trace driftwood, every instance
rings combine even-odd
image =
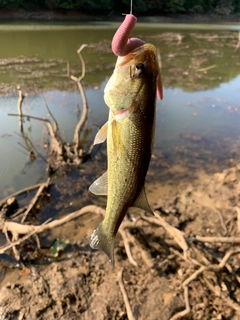
[[[16,192],[8,196],[1,200],[0,201],[0,206],[1,208],[3,204],[6,203],[9,198],[17,197],[18,196],[25,193],[28,193],[40,187],[41,187],[42,183],[38,183],[40,184],[37,184],[27,187]]]
[[[80,77],[75,77],[74,75],[70,75],[70,71],[68,70],[69,77],[77,84],[82,100],[82,114],[75,128],[72,143],[65,142],[61,136],[58,124],[47,103],[43,94],[42,97],[43,102],[50,116],[50,119],[38,117],[32,115],[24,114],[22,110],[25,95],[21,90],[20,86],[17,87],[19,97],[18,102],[18,114],[9,114],[9,116],[19,116],[20,129],[26,146],[26,149],[41,157],[47,164],[47,171],[49,176],[59,168],[71,165],[76,165],[78,166],[90,156],[93,147],[93,143],[87,151],[83,150],[80,146],[80,135],[86,123],[88,112],[88,104],[85,92],[81,82],[85,75],[85,63],[81,53],[86,46],[84,43],[77,51],[81,64],[81,68],[82,72]],[[23,118],[36,120],[44,122],[47,128],[49,139],[49,143],[45,144],[48,146],[48,153],[47,160],[38,152],[24,132]]]
[[[23,223],[26,219],[29,213],[35,205],[42,193],[45,188],[48,188],[50,182],[50,178],[48,178],[47,182],[42,184],[39,188],[36,194],[29,204],[27,209],[24,213],[21,221]]]
[[[22,92],[20,86],[17,86],[18,96],[19,96],[18,101],[17,110],[18,108],[18,115],[20,116],[19,118],[19,122],[20,132],[23,132],[23,123],[21,115],[22,115],[22,107],[23,101],[25,97]]]
[[[86,95],[81,82],[85,75],[85,63],[83,58],[81,54],[81,51],[88,45],[84,44],[77,50],[81,63],[82,67],[82,73],[80,77],[76,77],[72,75],[70,75],[70,70],[69,72],[68,70],[70,79],[72,79],[77,85],[82,98],[83,106],[82,115],[77,125],[76,126],[73,138],[73,142],[75,146],[75,153],[77,153],[77,148],[79,144],[79,135],[87,119],[88,113],[88,104],[87,100]]]
[[[28,239],[33,235],[48,231],[56,227],[58,227],[64,224],[85,214],[91,212],[95,213],[98,215],[105,215],[105,210],[101,208],[94,205],[90,205],[71,213],[66,216],[62,218],[51,221],[49,219],[42,224],[37,226],[33,225],[28,225],[20,223],[9,221],[0,220],[0,228],[5,235],[7,232],[12,234],[12,243],[11,241],[6,245],[0,248],[0,255],[15,246],[20,244]]]
[[[127,296],[123,282],[122,273],[123,275],[123,267],[118,273],[117,278],[120,289],[123,296],[123,298],[126,308],[128,319],[129,320],[136,320],[136,319],[133,314],[130,305],[129,300]]]

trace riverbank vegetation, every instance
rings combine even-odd
[[[223,15],[240,14],[240,2],[237,0],[155,0],[149,1],[141,0],[139,1],[133,1],[133,11],[137,14],[149,15],[154,14],[185,13],[196,14],[213,13]],[[42,9],[57,10],[78,10],[83,13],[92,14],[105,14],[110,15],[115,12],[128,12],[130,1],[128,0],[97,0],[41,0],[2,0],[0,3],[0,8],[9,9],[42,10]]]

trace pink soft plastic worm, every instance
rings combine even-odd
[[[129,38],[132,31],[137,21],[137,19],[134,15],[130,14],[127,14],[123,22],[118,29],[115,34],[112,41],[112,49],[113,53],[117,56],[124,56],[131,52],[133,50],[141,46],[146,43],[142,40],[137,38]],[[159,68],[159,73],[157,87],[157,95],[161,100],[163,97],[162,88],[162,84],[160,70]]]

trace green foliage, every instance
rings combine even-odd
[[[165,12],[176,13],[180,12],[184,12],[185,10],[184,3],[185,5],[185,0],[165,0],[165,4],[164,6]]]
[[[109,10],[113,8],[113,0],[82,0],[81,3],[82,8],[85,8],[87,10],[98,10],[100,9]]]
[[[143,0],[139,0],[137,1],[133,1],[133,12],[137,14],[140,13],[153,12],[154,9],[156,14],[156,12],[160,12],[163,6],[163,0],[147,0],[149,1]],[[125,0],[119,1],[117,4],[117,0],[115,2],[115,8],[119,10],[121,10],[121,5],[118,4],[122,2],[122,10],[125,12],[129,12],[130,8],[130,0]]]
[[[221,14],[225,14],[240,13],[240,0],[137,0],[133,2],[133,12],[136,14],[151,14],[174,13],[182,13],[186,12],[195,13],[213,12]],[[22,8],[27,10],[51,8],[69,10],[79,10],[83,12],[94,13],[106,13],[114,9],[117,12],[129,12],[130,8],[130,0],[0,0],[0,7],[4,8],[15,9]]]
[[[234,3],[234,12],[239,13],[240,13],[240,1],[239,0],[235,0]]]
[[[0,0],[0,7],[2,7],[10,9],[15,9],[22,8],[28,10],[43,8],[45,8],[45,0]]]
[[[81,6],[81,2],[83,1],[79,0],[54,0],[52,3],[55,8],[71,10],[72,9],[79,9]]]
[[[92,11],[99,10],[103,10],[101,11],[109,10],[113,8],[113,0],[53,0],[55,8],[68,9],[66,10],[75,9],[79,9],[83,11],[84,12],[88,12],[94,10]]]
[[[141,0],[137,0],[139,1],[133,1],[133,12],[136,13],[142,13],[147,11],[148,9],[148,5],[147,1]],[[128,0],[122,0],[122,3],[126,5],[126,8],[127,6],[130,10],[130,1]]]

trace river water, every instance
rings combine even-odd
[[[157,116],[154,155],[150,170],[150,179],[161,179],[165,171],[164,179],[171,179],[173,175],[167,175],[176,166],[181,165],[189,169],[190,175],[199,169],[211,172],[219,170],[239,157],[240,153],[240,131],[239,127],[240,113],[240,48],[238,44],[240,25],[200,25],[138,24],[133,35],[153,44],[158,48],[161,56],[164,99],[157,102]],[[77,105],[81,108],[81,98],[74,84],[67,76],[67,61],[69,65],[71,74],[77,75],[81,73],[79,60],[76,50],[84,43],[89,45],[83,51],[87,73],[83,81],[90,109],[87,126],[90,130],[84,140],[87,148],[92,141],[97,130],[107,119],[108,109],[103,100],[103,91],[107,81],[114,68],[115,58],[110,49],[111,39],[119,24],[102,22],[83,24],[10,24],[0,25],[0,40],[1,44],[0,57],[0,175],[0,199],[20,189],[45,180],[46,176],[45,164],[39,156],[34,162],[29,160],[19,128],[18,117],[8,115],[17,112],[17,96],[16,87],[19,84],[26,95],[23,106],[23,113],[38,117],[49,117],[41,96],[43,94],[60,127],[62,137],[70,142],[78,119]],[[45,152],[42,147],[44,130],[42,122],[35,120],[25,120],[24,125],[25,132],[40,153],[45,157]]]

